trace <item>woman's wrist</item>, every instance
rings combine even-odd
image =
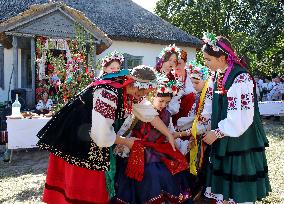
[[[127,140],[125,139],[126,138],[118,135],[117,134],[115,144],[127,145],[125,144],[127,144]]]

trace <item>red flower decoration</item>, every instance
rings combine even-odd
[[[162,91],[164,94],[165,88],[166,87],[161,87],[160,91],[161,89],[161,93]]]
[[[177,87],[176,86],[172,86],[172,91],[177,91]]]
[[[48,66],[48,70],[54,70],[54,66],[52,64],[48,64],[47,68]]]

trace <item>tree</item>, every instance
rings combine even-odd
[[[200,38],[202,37],[204,31],[212,32],[218,35],[222,35],[228,38],[232,43],[238,54],[245,57],[248,61],[251,71],[255,73],[259,72],[267,75],[276,72],[284,74],[283,64],[284,38],[284,6],[282,1],[274,0],[159,0],[156,5],[155,12],[157,15],[166,20],[190,34]]]

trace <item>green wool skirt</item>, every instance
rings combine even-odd
[[[247,131],[241,136],[236,138],[232,137],[225,137],[216,141],[211,147],[210,160],[207,169],[206,186],[211,188],[211,192],[215,194],[222,194],[224,200],[234,199],[233,200],[238,203],[249,202],[254,202],[267,196],[271,189],[268,176],[268,168],[265,153],[265,147],[268,146],[268,141],[266,137],[259,117],[255,117],[254,121]]]

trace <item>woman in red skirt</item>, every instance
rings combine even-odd
[[[47,124],[38,134],[39,139],[38,146],[51,152],[48,169],[43,198],[43,202],[51,204],[67,204],[71,203],[90,204],[98,204],[109,203],[111,198],[114,194],[114,185],[115,163],[111,146],[114,144],[123,144],[131,148],[135,139],[130,138],[126,139],[116,135],[117,128],[120,128],[120,122],[125,116],[125,110],[129,110],[130,106],[127,100],[129,95],[138,98],[148,93],[150,90],[135,86],[135,82],[154,84],[156,77],[153,71],[148,67],[140,67],[133,69],[129,77],[121,76],[121,72],[118,72],[115,77],[94,82],[68,103],[57,113],[53,117]],[[110,62],[121,62],[116,59],[111,59]]]

